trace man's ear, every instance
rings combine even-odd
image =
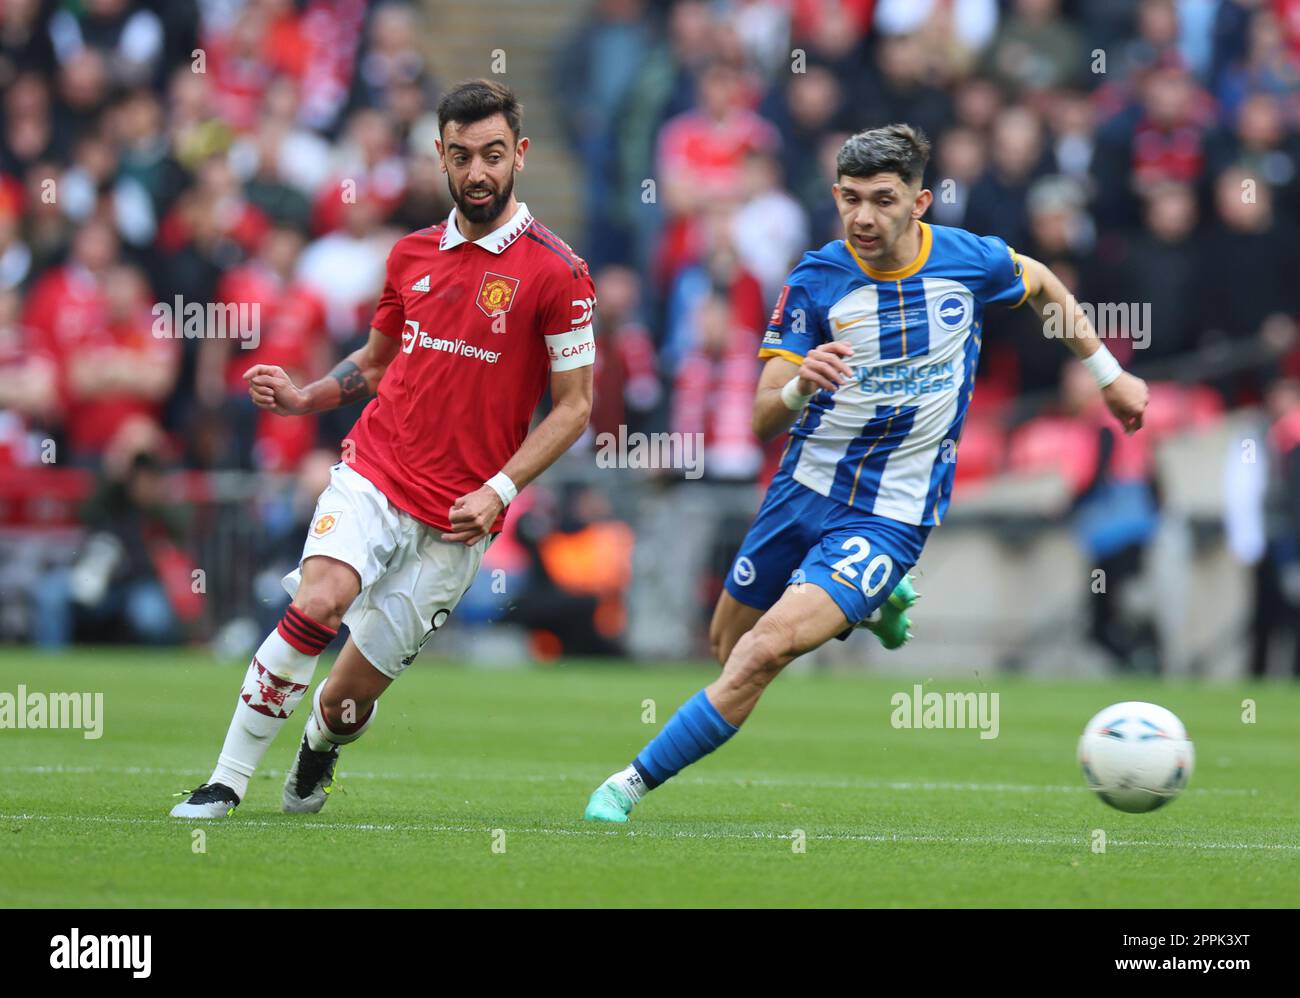
[[[441,138],[435,138],[435,147],[441,172],[445,174],[448,172],[445,161],[443,145]]]
[[[525,136],[519,139],[516,146],[515,161],[515,170],[518,171],[522,170],[524,166],[524,158],[527,150],[530,144],[529,138]]]
[[[914,219],[920,219],[927,211],[933,200],[933,195],[931,190],[927,188],[921,190],[918,195],[911,213]]]

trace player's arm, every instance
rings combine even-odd
[[[1031,305],[1045,323],[1050,317],[1067,331],[1064,340],[1069,350],[1082,361],[1096,379],[1106,405],[1129,434],[1141,428],[1149,393],[1145,381],[1122,370],[1098,336],[1085,313],[1057,275],[1041,262],[1023,255],[1018,255]]]
[[[821,389],[835,390],[853,378],[853,371],[847,362],[852,356],[852,347],[843,341],[832,341],[811,349],[799,365],[784,356],[774,356],[768,359],[762,371],[753,407],[752,426],[754,433],[764,442],[788,430],[812,397]]]
[[[569,449],[585,430],[591,413],[594,366],[588,365],[552,373],[550,382],[552,407],[546,417],[531,430],[519,448],[495,477],[474,492],[456,499],[449,513],[452,532],[442,534],[442,540],[472,545],[486,534],[504,509],[507,501],[498,490],[505,490],[509,500],[520,489],[536,478]]]
[[[242,375],[249,384],[250,397],[256,405],[280,415],[305,415],[336,408],[372,396],[389,365],[395,357],[400,345],[399,341],[371,327],[367,343],[338,363],[328,375],[302,388],[297,388],[281,367],[269,365],[253,365]]]

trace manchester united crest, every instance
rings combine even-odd
[[[490,272],[485,272],[477,299],[477,305],[487,316],[492,317],[509,311],[519,287],[519,280]]]
[[[326,536],[334,530],[337,524],[339,513],[331,512],[325,512],[316,519],[311,532],[313,536],[320,537]]]

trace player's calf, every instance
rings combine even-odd
[[[583,817],[589,821],[627,822],[630,811],[648,791],[662,784],[688,765],[717,749],[736,733],[772,680],[793,658],[820,645],[844,629],[846,622],[843,612],[819,586],[791,587],[757,625],[737,642],[719,678],[684,704],[626,768],[612,775],[592,793]]]

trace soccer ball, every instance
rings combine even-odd
[[[1177,797],[1187,785],[1194,766],[1194,750],[1181,721],[1170,710],[1151,703],[1130,701],[1115,704],[1099,712],[1087,724],[1078,744],[1078,759],[1088,785],[1106,803],[1122,811],[1136,813],[1153,811]]]

